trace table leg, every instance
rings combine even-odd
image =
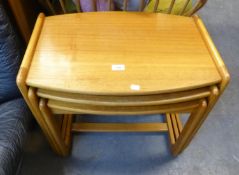
[[[219,97],[219,89],[215,86],[214,85],[211,89],[211,94],[208,100],[208,106],[205,113],[204,114],[202,118],[198,124],[192,132],[192,135],[195,135],[203,123],[207,117],[209,113],[212,109],[215,104],[216,104],[217,100]],[[190,140],[188,140],[185,144],[183,148],[184,150],[187,147],[190,142]]]
[[[54,140],[53,136],[52,135],[50,130],[49,129],[47,124],[42,116],[42,115],[39,109],[39,100],[37,96],[34,88],[30,87],[27,93],[27,95],[31,109],[31,110],[33,113],[35,118],[43,131],[49,142],[51,146],[51,147],[55,153],[60,154],[61,154],[60,148],[58,146]]]
[[[60,149],[61,153],[59,153],[63,156],[64,156],[68,155],[70,150],[69,151],[70,146],[65,143],[64,139],[61,134],[61,129],[55,117],[51,112],[47,106],[47,100],[42,98],[41,98],[39,102],[39,108],[42,114],[42,116],[47,124],[48,127],[52,135],[55,142]],[[72,132],[70,131],[68,130],[68,132]],[[68,143],[70,144],[69,141]],[[66,134],[68,134],[67,132]]]
[[[184,147],[186,143],[189,143],[192,139],[195,133],[193,132],[198,126],[203,118],[205,112],[207,108],[207,102],[208,101],[204,100],[199,104],[199,107],[192,111],[192,112],[181,133],[175,143],[175,144],[172,145],[172,151],[173,155],[177,155],[182,152],[185,147]]]
[[[73,115],[71,114],[64,114],[63,116],[63,120],[61,129],[61,133],[62,137],[64,140],[66,145],[69,150],[71,149],[72,137],[72,129]]]

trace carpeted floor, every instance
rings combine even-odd
[[[61,158],[56,156],[50,149],[44,137],[39,129],[35,129],[29,137],[24,156],[22,171],[22,175],[124,175],[130,175],[134,174],[141,175],[208,175],[235,175],[239,174],[239,117],[237,116],[239,113],[239,38],[239,1],[235,0],[209,0],[205,8],[200,11],[200,15],[204,21],[231,74],[231,83],[218,103],[192,142],[184,152],[176,158],[171,156],[167,144],[167,135],[155,133],[146,134],[142,133],[131,133],[127,134],[113,133],[90,133],[86,133],[75,136],[73,146],[72,155],[67,158]],[[146,117],[127,117],[127,119],[122,119],[118,116],[117,121],[144,121]],[[161,120],[159,115],[147,116],[147,121],[154,121]],[[100,121],[102,118],[95,116],[89,116],[88,119]],[[110,121],[111,117],[104,120]]]

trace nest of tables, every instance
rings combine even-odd
[[[50,145],[56,153],[63,156],[69,154],[71,146],[72,132],[168,132],[173,155],[178,155],[188,145],[229,82],[230,76],[204,25],[198,16],[188,17],[160,14],[124,12],[92,12],[45,17],[43,13],[39,15],[21,66],[17,78],[17,83],[20,90],[30,108],[49,141]],[[106,115],[165,114],[165,122],[161,123],[86,123],[74,121],[74,114],[95,114]],[[180,121],[180,113],[191,113],[185,125]]]

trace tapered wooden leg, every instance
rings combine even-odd
[[[30,87],[27,93],[27,99],[29,103],[29,107],[30,106],[35,118],[43,131],[49,142],[53,151],[58,154],[61,155],[61,151],[57,144],[54,140],[54,138],[50,130],[39,109],[39,100],[37,96],[36,95],[36,90],[34,88]]]
[[[198,127],[198,125],[202,122],[203,118],[204,115],[207,108],[207,102],[208,101],[204,100],[200,103],[199,107],[192,111],[191,115],[190,116],[183,129],[175,143],[175,144],[172,145],[172,151],[173,155],[177,155],[182,152],[185,147],[185,144],[188,144],[192,139],[195,133],[194,131],[196,127],[197,129]]]
[[[171,113],[171,117],[170,115],[172,122],[173,129],[174,131],[175,138],[177,141],[178,138],[180,133],[179,132],[178,126],[175,114],[173,113]]]
[[[178,113],[176,113],[175,116],[177,122],[179,133],[181,133],[183,128],[183,126]]]
[[[219,89],[215,86],[214,85],[211,89],[211,94],[208,100],[208,106],[205,113],[204,114],[201,119],[197,126],[197,128],[196,126],[192,132],[192,135],[195,135],[203,123],[207,117],[209,113],[217,101],[217,100],[219,96]],[[190,142],[190,140],[186,142],[183,149],[187,147]]]
[[[178,113],[166,113],[166,120],[168,127],[169,136],[171,145],[174,145],[176,140],[177,140],[179,136],[182,131],[182,123],[181,121]]]
[[[72,124],[73,116],[72,115],[68,115],[68,121],[66,129],[66,133],[65,137],[64,141],[65,139],[65,143],[66,145],[69,150],[71,149],[72,141]]]
[[[55,117],[51,112],[47,106],[47,102],[46,100],[41,98],[39,102],[39,108],[42,114],[42,116],[47,124],[48,127],[50,131],[55,142],[59,148],[60,150],[60,155],[65,156],[69,154],[69,149],[70,147],[66,145],[64,139],[61,134],[61,129]]]
[[[72,129],[73,115],[71,114],[65,114],[63,118],[63,124],[62,122],[61,132],[62,136],[64,139],[64,141],[66,145],[69,150],[71,149],[72,135]]]
[[[166,113],[166,120],[168,128],[169,137],[171,145],[174,145],[175,143],[175,137],[174,133],[173,126],[171,118],[171,114],[170,113]]]
[[[64,116],[67,120],[65,127],[64,136],[60,135],[62,134],[62,128],[59,122],[51,113],[46,105],[46,100],[39,100],[39,99],[36,94],[36,89],[30,87],[28,91],[28,97],[31,107],[31,109],[34,113],[34,115],[37,121],[42,129],[48,140],[50,144],[53,151],[59,155],[64,156],[68,155],[71,147],[71,136],[70,132],[71,128],[72,116]]]

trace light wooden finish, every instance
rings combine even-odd
[[[55,115],[62,114],[86,114],[82,112],[83,113],[77,112],[78,113],[70,112],[65,110],[55,109],[51,108],[52,113],[57,114]]]
[[[40,14],[36,22],[32,35],[27,48],[22,62],[16,79],[16,83],[29,107],[32,108],[28,98],[28,88],[26,84],[26,79],[31,61],[31,60],[33,56],[36,45],[40,34],[44,19],[44,15],[42,14]],[[35,112],[32,113],[35,115]]]
[[[72,136],[71,132],[73,117],[74,116],[70,114],[67,114],[63,115],[63,118],[61,128],[61,136],[64,140],[65,143],[67,147],[70,147],[67,149],[70,149],[71,145],[71,140]]]
[[[191,133],[192,136],[190,137],[192,137],[196,134],[200,127],[206,119],[209,113],[215,104],[217,100],[219,97],[219,91],[217,87],[215,86],[214,85],[211,89],[211,95],[208,100],[208,107],[204,114],[201,118],[200,121]],[[190,142],[192,138],[188,140],[187,141],[184,146],[183,149],[187,147],[187,146]]]
[[[145,114],[153,114],[157,113],[174,112],[188,112],[192,110],[194,108],[198,106],[198,100],[173,104],[167,105],[163,105],[143,106],[104,106],[86,105],[74,103],[64,102],[52,100],[48,100],[48,106],[52,109],[53,113],[58,114],[57,110],[65,111],[65,113],[69,113],[70,114],[75,113],[75,114],[79,113],[92,114],[113,115],[126,115]]]
[[[75,132],[164,132],[168,131],[168,128],[166,123],[76,123],[72,125],[72,131]]]
[[[35,93],[33,89],[31,87],[30,90],[26,84],[26,79],[31,61],[31,60],[33,56],[36,45],[40,34],[44,19],[44,14],[40,14],[37,20],[33,31],[26,51],[22,62],[17,76],[16,81],[18,87],[21,92],[23,97],[25,101],[28,105],[32,112],[36,120],[41,127],[52,148],[57,154],[61,154],[59,149],[52,138],[52,136],[49,130],[47,125],[42,117],[41,113],[38,107],[38,100],[34,93]]]
[[[177,155],[183,151],[190,142],[204,121],[229,82],[230,76],[220,56],[208,34],[201,20],[197,17],[193,18],[159,14],[116,12],[75,14],[44,18],[43,13],[39,16],[17,77],[17,84],[23,96],[54,150],[58,155],[68,155],[71,145],[71,131],[90,132],[149,132],[153,131],[162,132],[168,132],[173,154]],[[115,115],[149,114],[166,113],[166,123],[74,123],[72,114],[80,114],[92,114]],[[178,112],[191,112],[189,119],[183,127]],[[125,64],[125,71],[111,71],[112,64]],[[54,114],[64,114],[62,125],[60,125]],[[140,85],[140,89],[130,89],[131,85]]]
[[[149,95],[127,96],[111,96],[89,95],[79,94],[73,93],[69,93],[53,91],[41,89],[38,89],[37,94],[38,96],[49,99],[61,101],[65,102],[69,102],[83,104],[97,105],[118,106],[137,106],[156,105],[165,104],[176,103],[194,100],[209,97],[210,95],[210,89],[208,88],[200,88],[202,89],[197,89],[189,91],[174,93],[154,95]]]
[[[175,144],[175,139],[173,127],[171,118],[170,113],[166,113],[166,120],[168,127],[169,136],[171,145]]]
[[[107,95],[119,95],[154,94],[184,91],[218,83],[221,81],[221,77],[215,68],[215,64],[211,58],[203,39],[199,31],[195,26],[195,22],[192,18],[177,16],[172,16],[163,14],[104,12],[94,12],[90,13],[82,13],[48,17],[45,21],[33,59],[26,83],[30,86],[58,91],[84,94]],[[125,71],[111,71],[112,64],[125,64]],[[130,88],[132,84],[140,85],[140,90],[134,90]]]
[[[55,152],[60,155],[62,155],[61,149],[60,148],[55,141],[50,129],[49,128],[46,122],[42,116],[42,115],[38,106],[38,98],[36,95],[36,90],[31,87],[29,88],[26,84],[26,79],[31,62],[34,52],[43,24],[45,16],[41,13],[38,17],[33,31],[26,51],[22,62],[16,79],[17,85],[23,96],[23,97],[31,110],[36,120],[41,127],[53,150]]]
[[[172,145],[172,152],[174,155],[178,155],[183,149],[185,144],[191,140],[193,136],[192,133],[194,129],[195,128],[197,127],[205,112],[207,108],[207,104],[206,100],[203,100],[200,104],[200,106],[192,112],[182,131],[174,145]]]
[[[53,151],[60,155],[62,154],[61,148],[60,147],[55,140],[53,135],[47,124],[47,123],[44,119],[41,113],[38,104],[39,106],[39,100],[37,96],[36,97],[35,89],[34,89],[30,87],[28,91],[27,95],[29,102],[32,105],[28,106],[32,109],[31,110],[33,113],[36,120],[41,127],[50,144]]]
[[[72,131],[71,133],[73,120],[73,115],[69,114],[68,115],[64,116],[68,118],[66,128],[66,134],[64,138],[66,146],[68,147],[67,150],[68,148],[68,153],[71,148],[72,136]]]
[[[178,113],[166,113],[166,120],[168,127],[169,137],[171,145],[172,146],[177,142],[177,138],[178,140],[180,133],[181,135],[182,129],[183,127]]]
[[[63,114],[63,119],[61,127],[61,132],[62,138],[65,138],[67,125],[68,121],[68,116],[66,113],[64,116]]]
[[[178,128],[180,134],[182,132],[183,126],[178,113],[175,113],[175,116]]]
[[[211,56],[215,63],[217,67],[219,73],[220,73],[222,80],[220,84],[220,89],[221,95],[227,86],[230,80],[230,75],[220,55],[220,54],[214,44],[209,34],[206,29],[206,28],[201,19],[197,16],[193,16],[194,19],[202,36],[207,47],[209,52],[210,52]]]
[[[59,153],[63,156],[65,156],[69,154],[69,150],[67,146],[64,141],[64,137],[63,139],[60,130],[60,126],[56,125],[58,123],[55,120],[55,118],[47,107],[47,103],[45,99],[40,99],[39,104],[39,108],[42,114],[42,117],[45,121],[52,136],[61,152]],[[66,140],[68,141],[67,143],[70,141]],[[67,137],[69,137],[68,135]]]
[[[175,138],[177,140],[179,136],[179,131],[177,121],[174,113],[171,114],[171,119],[174,132]]]

